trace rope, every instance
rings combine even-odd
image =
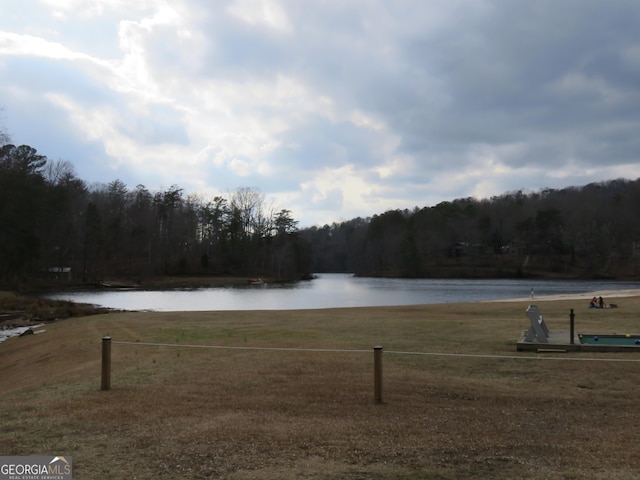
[[[501,355],[479,354],[428,352],[382,351],[387,354],[398,355],[416,355],[442,357],[493,359],[532,360],[578,361],[589,362],[616,362],[639,363],[640,359],[616,358],[568,357],[536,356]],[[134,342],[114,341],[112,344],[183,348],[214,349],[241,350],[267,351],[308,352],[341,353],[371,353],[372,350],[348,349],[295,348],[279,347],[265,347],[231,346],[199,345]]]
[[[229,346],[194,345],[180,344],[147,343],[142,342],[116,342],[112,344],[133,345],[153,346],[164,347],[195,348],[227,349],[234,350],[252,350],[275,351],[314,352],[350,353],[370,353],[370,350],[354,350],[332,349],[308,349],[302,348],[270,347]]]
[[[640,359],[627,359],[605,358],[579,357],[563,357],[541,356],[527,356],[505,355],[473,354],[447,353],[413,352],[388,351],[384,353],[404,355],[420,355],[445,357],[472,358],[501,359],[532,360],[545,360],[568,361],[582,361],[605,362],[631,362],[636,363],[640,362]]]

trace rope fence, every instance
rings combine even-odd
[[[314,349],[286,347],[260,347],[238,346],[227,346],[205,345],[173,344],[136,342],[130,342],[116,341],[112,344],[127,345],[156,346],[161,347],[188,348],[201,348],[239,350],[254,350],[277,351],[310,352],[350,353],[369,353],[369,350],[354,350],[332,349]]]
[[[278,347],[261,347],[239,346],[173,344],[140,342],[112,341],[111,337],[105,336],[102,340],[102,365],[101,390],[109,390],[111,383],[111,344],[122,345],[147,346],[171,348],[182,348],[205,349],[261,351],[299,352],[332,353],[371,353],[371,350],[355,349],[332,349],[310,348]],[[537,356],[525,355],[468,354],[462,353],[422,352],[386,351],[385,353],[392,355],[404,355],[441,357],[516,360],[545,360],[575,362],[639,363],[640,359],[618,358],[570,357],[562,357],[542,355]],[[375,402],[379,404],[383,403],[382,396],[382,360],[383,346],[374,346],[374,394]]]

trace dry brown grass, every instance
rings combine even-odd
[[[515,343],[526,324],[526,303],[476,303],[401,307],[268,312],[118,313],[70,319],[47,326],[44,334],[11,339],[0,346],[0,446],[2,455],[71,454],[77,479],[287,479],[310,478],[343,479],[550,479],[638,479],[637,453],[640,449],[639,363],[403,355],[391,351],[456,353],[530,357],[536,354],[515,352]],[[637,333],[640,298],[618,299],[621,308],[603,311],[589,310],[579,301],[547,301],[540,306],[551,329],[568,329],[568,308],[575,308],[577,331]],[[112,391],[100,392],[100,338],[107,334],[113,337]],[[373,391],[373,345],[384,345],[384,405],[375,405]],[[312,352],[233,349],[194,349],[185,345],[365,350],[361,352]],[[564,359],[591,358],[640,359],[640,355],[571,353],[560,356]],[[158,347],[114,342],[171,343],[182,347]]]

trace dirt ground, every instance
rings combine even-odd
[[[527,323],[524,312],[529,302],[523,301],[398,307],[266,312],[114,313],[69,319],[47,325],[43,333],[10,339],[0,345],[0,454],[5,455],[64,455],[73,457],[74,479],[509,479],[592,479],[627,480],[639,478],[640,424],[640,353],[589,353],[541,354],[516,352],[515,344]],[[569,308],[575,308],[577,331],[639,333],[640,297],[611,298],[620,308],[594,311],[583,300],[555,299],[539,303],[550,329],[567,329]],[[111,390],[101,392],[101,337],[112,337]],[[373,345],[383,345],[383,404],[374,402]]]

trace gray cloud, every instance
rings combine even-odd
[[[635,0],[577,0],[514,2],[505,0],[436,2],[406,1],[300,2],[296,0],[225,1],[185,0],[178,2],[141,4],[127,12],[105,3],[99,16],[90,1],[82,12],[65,11],[63,19],[41,13],[30,18],[16,6],[1,8],[0,32],[33,36],[95,59],[11,50],[0,35],[0,100],[6,107],[7,130],[28,142],[34,137],[45,155],[70,159],[86,177],[109,174],[137,183],[179,183],[188,191],[199,187],[225,192],[247,184],[285,200],[304,225],[379,213],[386,209],[422,206],[459,197],[495,195],[519,189],[556,188],[622,176],[639,177],[640,73],[640,9]],[[27,119],[37,114],[38,134],[27,131]],[[152,174],[145,165],[156,162]]]

